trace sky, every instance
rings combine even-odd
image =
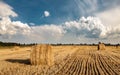
[[[7,42],[29,43],[98,43],[99,41],[107,43],[120,43],[120,0],[0,0],[0,41]]]

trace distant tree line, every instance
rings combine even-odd
[[[19,43],[7,42],[1,42],[0,40],[0,46],[30,46],[35,45],[35,43],[31,44],[23,44]]]
[[[8,42],[1,42],[0,40],[0,46],[30,46],[38,44],[37,43],[25,44],[18,43]],[[68,44],[59,43],[55,44],[51,44],[51,45],[56,46],[86,46],[84,45],[89,46],[96,46],[99,45],[94,43],[92,44],[88,44],[86,43],[82,44],[84,43],[76,44],[72,43]],[[106,46],[120,46],[119,42],[118,44],[104,43]]]
[[[52,44],[50,45],[57,46],[65,46],[69,45],[74,46],[86,46],[84,45],[89,46],[97,46],[99,44],[92,43],[94,44],[90,44],[84,43],[85,44],[79,43],[81,44],[76,44],[70,43],[72,44],[66,44],[58,43],[56,44]],[[116,44],[104,43],[106,46],[120,46],[120,44]]]

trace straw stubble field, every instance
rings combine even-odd
[[[53,53],[54,57],[54,65],[49,66],[43,65],[31,65],[30,62],[30,57],[31,47],[29,47],[19,48],[19,50],[15,50],[7,49],[0,50],[0,75],[120,75],[120,47],[115,48],[117,47],[108,46],[107,45],[106,50],[97,50],[97,46],[52,46]]]

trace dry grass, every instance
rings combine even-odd
[[[42,66],[38,65],[37,66],[33,65],[30,64],[29,60],[30,56],[29,58],[31,51],[30,53],[30,48],[27,48],[23,50],[16,51],[12,51],[10,50],[5,53],[4,52],[6,51],[0,51],[0,75],[119,75],[120,73],[120,48],[118,47],[117,49],[112,46],[106,46],[106,50],[97,51],[97,46],[75,46],[77,47],[69,46],[53,46],[52,48],[54,56],[54,65],[50,66],[45,66],[47,65]]]
[[[12,51],[19,50],[21,48],[18,46],[14,46],[12,49]]]

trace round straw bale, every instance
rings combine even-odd
[[[32,47],[32,49],[30,57],[30,61],[32,65],[49,65],[49,66],[54,64],[54,60],[53,56],[54,58],[52,50],[52,46],[48,44],[39,44],[41,45],[36,45]]]

